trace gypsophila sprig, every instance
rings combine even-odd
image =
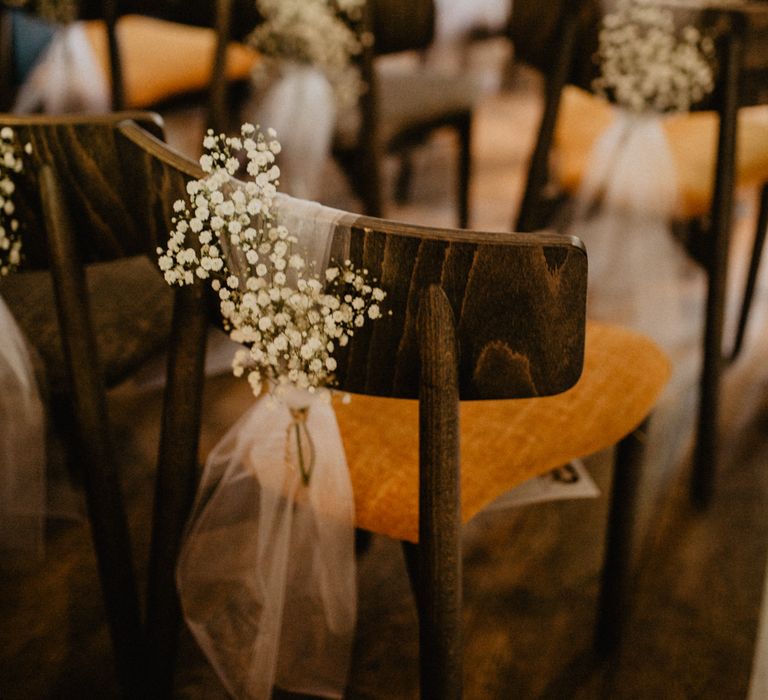
[[[240,137],[231,138],[209,131],[203,142],[205,152],[200,162],[208,177],[187,184],[188,201],[180,200],[174,203],[173,227],[166,249],[158,248],[159,265],[170,285],[192,284],[196,279],[209,280],[218,297],[224,326],[233,340],[248,346],[237,353],[232,367],[236,376],[246,376],[257,395],[265,383],[272,386],[290,385],[310,390],[333,385],[336,363],[333,354],[337,347],[343,347],[366,321],[379,319],[385,294],[364,269],[357,269],[349,259],[316,272],[314,261],[308,261],[297,248],[298,240],[286,227],[278,223],[274,203],[280,170],[274,161],[281,148],[271,129],[266,137],[252,125],[242,126]],[[246,172],[253,178],[246,183],[234,180],[244,153]]]
[[[689,25],[678,30],[671,10],[657,6],[646,0],[619,0],[615,10],[604,16],[599,38],[598,58],[602,74],[593,82],[593,90],[632,111],[685,112],[710,93],[714,87],[713,70],[714,45],[710,37],[702,36],[698,29]]]
[[[341,109],[353,107],[364,88],[354,57],[359,54],[367,37],[360,36],[354,28],[362,15],[365,0],[256,0],[257,7],[264,20],[248,37],[248,42],[266,58],[256,64],[254,76],[257,82],[264,79],[272,68],[271,60],[280,59],[313,65],[321,70],[326,76],[334,90],[337,102]]]
[[[13,197],[16,188],[14,177],[23,170],[23,152],[31,153],[31,144],[27,143],[22,149],[17,142],[14,130],[6,126],[0,129],[0,276],[4,276],[16,270],[21,262],[22,252],[22,244],[19,228],[19,222],[15,215],[15,206]]]

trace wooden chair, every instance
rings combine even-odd
[[[481,92],[481,86],[475,78],[446,76],[422,66],[409,75],[381,74],[375,67],[376,57],[399,52],[426,48],[432,40],[434,29],[434,0],[405,3],[400,0],[371,0],[366,7],[359,30],[372,33],[375,43],[364,47],[360,60],[362,78],[367,87],[358,104],[359,118],[349,125],[343,119],[336,136],[333,151],[353,190],[360,199],[365,214],[379,217],[383,212],[382,163],[385,153],[400,154],[402,168],[397,186],[397,198],[404,199],[410,177],[409,150],[424,143],[438,128],[455,129],[459,145],[456,176],[458,219],[460,227],[466,227],[469,217],[469,183],[471,164],[471,132],[472,112]],[[218,0],[218,53],[230,42],[233,18],[239,22],[240,9],[224,10],[230,0]]]
[[[472,111],[481,91],[480,82],[470,77],[445,76],[426,68],[420,68],[411,75],[378,74],[375,68],[375,56],[428,47],[434,31],[434,8],[432,0],[406,4],[399,0],[373,0],[367,8],[360,30],[373,32],[375,45],[365,47],[360,58],[362,77],[368,88],[359,101],[359,125],[338,130],[333,151],[354,191],[361,199],[364,212],[378,217],[382,212],[382,158],[387,153],[400,153],[403,165],[397,187],[398,197],[403,198],[409,178],[409,150],[425,142],[435,130],[446,127],[455,129],[459,143],[456,180],[459,226],[466,227],[469,216],[469,183],[471,164],[471,131]],[[226,95],[227,83],[245,76],[257,59],[251,51],[231,41],[233,36],[240,38],[243,27],[253,28],[259,17],[231,0],[217,0],[215,13],[216,45],[212,71],[210,75],[210,123],[219,131],[226,131],[231,110]],[[129,101],[120,98],[120,54],[115,28],[116,11],[107,3],[105,13],[111,70],[114,75],[115,105],[146,108],[152,105],[149,100]],[[100,53],[107,66],[107,52],[103,49]]]
[[[743,296],[735,340],[727,355],[723,348],[723,329],[734,187],[768,181],[768,130],[763,122],[738,108],[764,102],[765,42],[768,35],[768,5],[754,1],[742,4],[703,2],[701,19],[717,38],[718,67],[713,98],[698,108],[704,110],[668,117],[665,122],[679,174],[683,207],[676,228],[682,232],[691,256],[703,265],[708,277],[701,389],[691,490],[693,502],[703,507],[711,498],[718,451],[718,407],[723,366],[734,360],[742,348],[768,220],[768,193],[763,189],[757,230]],[[544,226],[562,192],[570,195],[578,189],[591,146],[611,119],[609,104],[587,92],[597,67],[589,60],[596,48],[596,31],[602,15],[597,2],[583,0],[578,3],[553,4],[548,22],[539,22],[536,3],[516,3],[511,32],[518,56],[544,70],[546,78],[544,110],[515,230],[530,231]],[[561,46],[553,61],[544,61],[543,46]],[[550,172],[550,153],[557,152],[557,173]]]
[[[33,153],[25,158],[25,172],[17,178],[16,202],[24,239],[24,270],[2,280],[0,292],[42,360],[39,377],[50,400],[50,418],[70,449],[70,462],[81,473],[107,619],[115,655],[118,677],[127,697],[148,697],[149,681],[147,644],[141,617],[128,528],[110,432],[105,389],[120,382],[164,347],[171,332],[173,294],[157,274],[154,248],[165,239],[161,213],[153,211],[144,194],[133,189],[140,183],[123,170],[121,153],[114,148],[113,123],[130,115],[154,134],[163,134],[157,116],[127,112],[124,116],[83,119],[2,117],[3,123],[13,126],[21,143],[32,143]],[[71,134],[87,132],[90,138],[76,140]],[[185,455],[186,444],[173,447]],[[192,499],[193,487],[190,482],[186,497]],[[76,149],[86,141],[90,150]]]
[[[620,441],[598,621],[598,643],[605,649],[616,644],[627,595],[633,507],[644,421],[669,374],[668,361],[652,342],[632,332],[590,324],[585,335],[586,255],[577,239],[548,235],[526,235],[440,230],[360,217],[334,231],[331,253],[368,268],[387,292],[389,316],[360,330],[338,358],[338,388],[358,394],[349,406],[339,406],[338,415],[349,460],[359,526],[402,540],[420,609],[422,689],[424,697],[459,697],[461,685],[460,616],[461,592],[460,525],[506,490],[577,456],[589,454]],[[88,252],[88,259],[153,252],[167,234],[174,199],[184,196],[187,180],[203,176],[196,165],[172,151],[142,126],[152,123],[145,117],[114,115],[100,119],[6,119],[22,140],[33,143],[33,165],[26,169],[22,190],[32,203],[19,211],[35,231],[36,183],[40,183],[54,270],[67,270],[54,277],[62,308],[76,308],[88,327],[82,288],[69,305],[67,288],[82,281],[81,268],[57,241]],[[147,618],[153,693],[169,693],[178,610],[174,582],[175,562],[195,483],[206,327],[212,320],[205,287],[201,284],[176,290],[156,490]],[[70,357],[69,364],[93,375],[91,395],[102,396],[92,346]],[[93,434],[107,435],[103,402]],[[131,569],[127,555],[120,563],[122,574]],[[380,441],[383,428],[398,440]]]
[[[233,11],[237,13],[238,28],[253,28],[258,20],[254,5],[232,0],[218,0],[214,3],[191,3],[180,9],[172,3],[130,2],[109,1],[102,3],[100,19],[88,23],[87,28],[92,46],[107,75],[111,76],[113,109],[149,109],[202,95],[207,95],[208,105],[207,124],[217,131],[226,131],[229,125],[230,105],[230,89],[233,84],[247,82],[258,55],[245,44],[232,40]],[[236,33],[237,39],[242,39],[242,31]]]
[[[410,174],[410,151],[423,143],[438,129],[451,128],[456,134],[458,145],[457,169],[455,179],[459,228],[465,228],[469,220],[469,185],[471,169],[471,131],[473,110],[482,92],[481,82],[473,76],[444,75],[422,64],[407,72],[382,72],[376,69],[376,58],[408,50],[422,50],[430,45],[434,32],[434,0],[406,3],[401,0],[371,0],[364,16],[362,31],[370,31],[374,38],[373,45],[364,47],[360,62],[363,79],[368,88],[359,100],[359,127],[351,130],[342,125],[336,136],[334,154],[368,215],[381,217],[383,210],[382,162],[385,154],[398,154],[401,160],[401,168],[396,187],[396,198],[402,201],[406,198]]]

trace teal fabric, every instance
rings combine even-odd
[[[19,85],[24,82],[32,69],[52,40],[57,30],[56,25],[18,10],[11,11],[14,82]]]

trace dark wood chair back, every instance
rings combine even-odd
[[[456,418],[457,400],[544,396],[566,390],[579,379],[583,362],[587,264],[582,244],[570,237],[443,230],[358,217],[334,230],[331,253],[366,269],[388,293],[385,308],[389,315],[360,329],[338,359],[338,384],[341,389],[380,396],[421,398],[427,416],[447,409]],[[187,181],[204,176],[199,166],[161,143],[158,119],[150,115],[125,113],[93,118],[82,117],[3,119],[33,149],[18,187],[19,214],[30,263],[53,268],[63,333],[69,337],[74,366],[87,365],[94,352],[93,342],[78,346],[77,337],[90,335],[80,261],[112,260],[127,255],[155,255],[168,236],[174,201],[185,196]],[[135,627],[136,591],[110,590],[111,610],[124,610],[112,627],[125,684],[133,684],[143,662],[152,665],[151,685],[162,692],[170,686],[179,615],[174,578],[175,564],[195,488],[206,331],[216,306],[203,283],[176,290],[158,467],[146,618],[147,647]],[[75,377],[75,392],[91,432],[106,431],[103,386],[93,371],[84,379]],[[120,568],[122,580],[131,569],[125,522],[117,544],[107,538],[96,547],[107,565]],[[107,500],[98,488],[90,499],[117,514],[123,513],[114,473]],[[439,432],[424,425],[425,442],[439,459]],[[66,329],[71,317],[82,321]]]
[[[526,235],[456,231],[400,224],[361,216],[352,224],[336,228],[330,249],[337,259],[349,259],[370,272],[388,292],[387,309],[391,315],[358,331],[339,358],[338,387],[351,392],[405,398],[418,398],[419,384],[417,326],[420,297],[424,289],[435,284],[442,289],[454,313],[461,356],[458,381],[463,399],[518,398],[556,394],[572,386],[579,377],[583,351],[584,305],[586,282],[586,257],[580,242],[570,237],[542,234],[532,237]],[[143,188],[154,194],[143,202],[148,211],[165,212],[166,227],[173,199],[182,191],[177,184],[175,194],[168,183],[202,174],[194,163],[179,156],[135,123],[126,122],[116,130],[124,139],[115,138],[123,161],[137,165],[138,176],[166,186]]]

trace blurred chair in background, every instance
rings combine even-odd
[[[49,419],[68,449],[69,463],[78,480],[82,480],[109,629],[115,653],[118,676],[126,693],[136,698],[147,692],[147,652],[118,470],[111,440],[105,390],[121,381],[165,347],[171,331],[172,295],[156,269],[154,249],[165,235],[165,227],[147,225],[154,209],[137,192],[128,174],[123,180],[123,164],[108,126],[130,115],[111,117],[92,117],[88,127],[76,118],[3,117],[3,123],[12,126],[21,142],[33,144],[14,193],[22,232],[24,271],[13,272],[1,281],[0,292],[26,336],[42,360],[39,379],[49,400]],[[111,172],[121,185],[89,178],[96,155],[105,172]],[[163,133],[159,121],[150,115],[130,114],[155,135]],[[88,149],[79,148],[79,136],[88,129],[100,135],[88,140]]]
[[[765,62],[768,10],[758,2],[726,8],[704,2],[696,6],[702,23],[716,36],[718,62],[712,99],[700,107],[713,111],[673,115],[664,121],[678,172],[682,218],[677,227],[686,231],[685,240],[691,255],[705,267],[708,283],[699,410],[691,496],[696,504],[705,505],[711,497],[717,458],[718,409],[722,368],[741,350],[765,233],[768,197],[763,189],[759,222],[745,288],[736,340],[728,357],[723,354],[723,327],[734,187],[768,181],[768,128],[761,117],[756,118],[738,108],[766,101],[760,86],[768,66]],[[544,111],[516,224],[516,230],[534,230],[546,224],[564,192],[574,194],[579,188],[593,144],[612,119],[610,105],[572,85],[589,90],[598,66],[590,59],[595,53],[602,9],[592,0],[552,5],[546,22],[540,16],[541,5],[516,1],[511,30],[518,58],[544,69],[546,78]]]
[[[377,58],[404,51],[420,51],[429,47],[434,37],[435,25],[435,9],[433,0],[405,3],[400,0],[371,0],[362,29],[373,33],[373,46],[366,46],[361,57],[361,71],[369,90],[360,97],[358,122],[350,125],[340,123],[333,151],[363,205],[363,212],[373,216],[382,216],[383,206],[382,159],[387,153],[400,156],[401,168],[396,187],[396,196],[401,202],[406,198],[410,178],[410,150],[422,144],[438,129],[449,128],[456,132],[458,147],[455,187],[459,228],[467,227],[469,218],[469,184],[471,168],[471,136],[472,112],[483,92],[483,81],[477,75],[444,73],[421,61],[403,68],[381,69],[377,68]]]

